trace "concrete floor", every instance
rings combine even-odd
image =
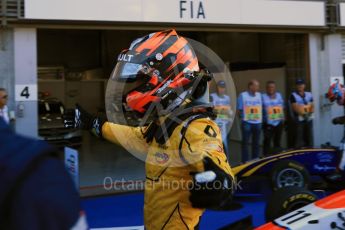
[[[97,195],[107,191],[104,188],[104,184],[131,180],[136,181],[141,181],[145,179],[145,170],[144,163],[130,154],[123,148],[111,143],[93,136],[87,132],[83,132],[83,143],[79,149],[79,166],[80,180],[81,194]]]

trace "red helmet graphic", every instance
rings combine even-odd
[[[111,106],[114,110],[114,116],[119,116],[115,113],[122,113],[126,121],[126,124],[135,125],[139,121],[146,119],[145,123],[151,122],[155,118],[168,113],[174,108],[178,107],[186,99],[186,95],[190,94],[192,86],[199,75],[197,73],[199,70],[198,60],[193,49],[186,39],[178,35],[175,30],[166,30],[168,31],[156,32],[135,40],[128,49],[122,51],[118,58],[117,62],[107,86],[114,84],[112,91],[118,91],[113,93],[113,101]]]

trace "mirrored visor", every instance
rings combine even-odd
[[[118,62],[115,67],[111,77],[114,80],[124,81],[133,82],[136,80],[137,80],[138,74],[142,72],[142,68],[143,68],[141,64],[125,62]]]

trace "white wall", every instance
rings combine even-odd
[[[10,110],[14,110],[15,109],[14,100],[14,54],[13,29],[0,29],[0,86],[1,88],[5,88],[8,92],[9,98],[8,102],[8,106]]]
[[[328,35],[316,34],[309,34],[309,50],[311,78],[311,86],[314,99],[315,109],[314,132],[314,141],[315,145],[320,145],[329,142],[334,145],[338,145],[343,135],[343,126],[336,126],[332,125],[331,121],[333,117],[344,115],[344,108],[335,104],[331,106],[326,106],[328,102],[325,98],[325,94],[327,91],[330,84],[330,78],[334,76],[343,76],[342,70],[341,53],[341,35],[337,34]]]
[[[17,132],[28,136],[37,137],[38,133],[37,100],[37,46],[36,29],[32,28],[14,28],[14,66],[16,107],[17,111],[16,130]],[[30,95],[29,97],[22,97],[20,94],[25,87],[28,87]],[[19,105],[23,109],[21,117],[18,109]]]

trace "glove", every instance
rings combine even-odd
[[[343,117],[337,117],[332,120],[332,122],[334,125],[341,124],[345,124],[345,116],[341,116]]]
[[[64,127],[67,128],[76,128],[75,121],[75,110],[73,109],[66,109],[63,115]]]
[[[232,189],[233,183],[233,179],[213,162],[211,158],[205,157],[203,160],[205,170],[202,172],[192,172],[194,185],[190,190],[190,199],[192,206],[196,208],[219,209],[223,208],[226,205],[228,205],[232,198],[233,193]]]
[[[66,128],[80,128],[86,130],[90,130],[94,135],[98,137],[102,137],[102,133],[101,131],[103,124],[107,121],[104,118],[92,115],[85,110],[79,105],[77,104],[75,109],[73,110],[67,110],[64,115],[64,124]]]

